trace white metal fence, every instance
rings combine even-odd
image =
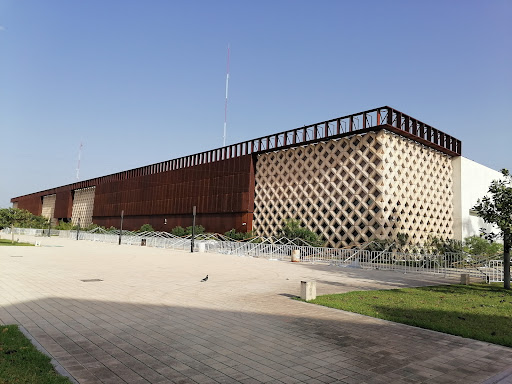
[[[504,282],[504,264],[503,260],[493,260],[489,261],[488,269],[486,272],[487,280],[489,283],[492,282]]]
[[[223,235],[207,234],[200,234],[194,240],[194,251],[227,254],[279,260],[291,260],[292,251],[298,251],[300,262],[311,263],[322,263],[340,267],[348,267],[399,271],[405,273],[441,274],[447,276],[453,276],[465,274],[492,282],[503,281],[503,260],[490,260],[484,257],[458,253],[440,255],[403,253],[383,251],[370,251],[362,249],[348,249],[313,247],[305,245],[300,239],[255,238],[248,241],[232,241]],[[183,250],[191,250],[191,237],[180,237],[164,232],[137,232],[123,231],[120,237],[119,231],[106,231],[98,228],[90,232],[78,231],[78,239],[118,244],[121,238],[121,243],[127,245],[143,245],[153,247]],[[15,228],[14,233],[19,235],[42,236],[48,236],[48,230]],[[77,231],[62,231],[52,230],[50,235],[77,239]],[[10,228],[4,228],[3,233],[10,233]]]

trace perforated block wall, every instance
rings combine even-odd
[[[94,205],[95,191],[95,187],[88,187],[90,188],[79,189],[74,191],[74,195],[72,209],[72,222],[75,226],[78,222],[79,217],[81,226],[86,226],[92,223],[92,218]]]
[[[339,247],[366,243],[377,238],[386,238],[399,232],[406,233],[417,241],[424,239],[431,233],[451,237],[452,186],[450,158],[446,155],[386,131],[380,131],[259,155],[256,165],[256,173],[254,227],[258,234],[269,236],[276,234],[287,218],[298,218],[309,229],[322,236],[329,246]]]
[[[53,219],[54,217],[55,206],[56,200],[56,194],[52,194],[52,195],[43,196],[42,203],[42,211],[41,216]]]

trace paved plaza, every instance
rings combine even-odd
[[[317,281],[317,294],[366,289],[395,288],[452,282],[439,277],[275,261],[227,255],[189,252],[56,238],[43,238],[41,247],[0,247],[0,323],[21,325],[78,383],[334,383],[510,383],[512,376],[512,349],[435,332],[296,301],[290,298],[299,294],[301,281]],[[18,236],[33,242],[35,237]],[[208,273],[209,281],[200,282]]]

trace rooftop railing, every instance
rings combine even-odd
[[[433,127],[392,108],[385,106],[374,109],[290,130],[207,151],[104,176],[71,184],[65,187],[72,190],[84,188],[108,182],[123,180],[130,178],[185,168],[234,158],[251,154],[257,154],[309,144],[382,129],[386,129],[427,146],[434,148],[451,156],[461,156],[461,141]],[[56,188],[43,192],[55,193]]]

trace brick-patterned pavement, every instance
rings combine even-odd
[[[358,289],[394,288],[450,282],[442,278],[382,271],[368,271],[213,254],[206,254],[55,238],[42,238],[42,247],[0,247],[0,324],[21,324],[79,383],[333,383],[511,383],[512,349],[299,302],[289,297],[300,294],[300,280],[316,280],[318,294],[341,292]],[[205,283],[199,282],[207,273],[210,279]],[[91,278],[104,281],[82,282]]]

